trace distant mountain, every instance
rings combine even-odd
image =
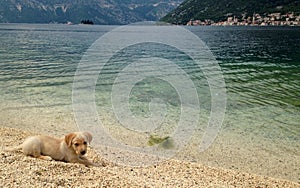
[[[251,16],[256,13],[263,15],[265,14],[278,12],[283,13],[294,12],[298,14],[300,13],[300,0],[244,0],[185,0],[182,4],[161,19],[161,21],[177,24],[184,24],[193,19],[196,20],[202,20],[209,19],[217,22],[226,20],[229,15],[232,15],[241,18],[247,16]]]
[[[90,20],[97,24],[126,24],[141,21],[155,21],[166,15],[170,11],[178,6],[184,0],[1,0],[0,11],[0,22],[19,23],[64,23],[68,22],[79,23],[83,20]]]

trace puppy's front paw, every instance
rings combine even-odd
[[[40,156],[39,158],[41,159],[50,161],[53,160],[50,156]]]

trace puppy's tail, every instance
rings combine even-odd
[[[22,144],[16,147],[8,148],[4,148],[4,150],[2,151],[11,152],[17,151],[22,149],[23,145]]]

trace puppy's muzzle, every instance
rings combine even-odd
[[[85,155],[86,153],[86,151],[81,151],[80,153],[81,155]]]

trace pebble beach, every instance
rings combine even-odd
[[[0,172],[0,187],[94,187],[300,187],[299,183],[294,182],[282,179],[278,179],[237,171],[211,167],[197,163],[184,162],[176,160],[168,160],[153,166],[141,167],[133,167],[117,165],[110,162],[100,156],[91,148],[88,152],[87,157],[96,163],[101,164],[101,167],[86,167],[80,164],[74,164],[55,161],[46,161],[23,155],[21,151],[11,152],[4,151],[4,148],[18,145],[28,136],[33,135],[33,133],[6,127],[0,127],[0,133],[2,141],[1,147],[0,160],[1,165]]]

